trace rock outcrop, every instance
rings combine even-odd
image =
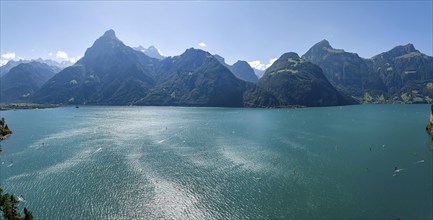
[[[9,126],[5,123],[5,119],[2,117],[0,121],[0,141],[4,140],[6,138],[11,134],[12,134],[12,131],[7,127]]]
[[[433,148],[433,103],[431,106],[430,119],[428,124],[426,128],[427,132],[431,135],[432,135],[432,150]]]
[[[427,127],[427,130],[430,135],[433,135],[433,103],[431,107],[430,118],[429,123]]]

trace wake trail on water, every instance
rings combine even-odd
[[[406,170],[408,169],[403,168],[402,169],[398,169],[394,171],[394,173],[398,173],[402,171]]]
[[[394,170],[393,175],[394,176],[395,176],[401,172],[409,169],[405,168],[400,168],[402,169],[398,169]],[[420,164],[425,162],[425,160],[424,159],[414,162],[414,164]]]
[[[170,136],[167,138],[157,141],[158,144],[160,144],[170,140],[177,137],[181,137],[182,135],[182,133],[180,132],[175,134],[171,136]]]

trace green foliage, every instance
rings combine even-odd
[[[367,92],[365,92],[363,98],[363,102],[364,104],[371,103],[372,103],[373,97]]]
[[[266,108],[273,107],[281,107],[278,102],[277,100],[272,94],[257,86],[250,86],[244,94],[244,106],[247,107],[262,107]]]
[[[401,94],[400,98],[401,96],[401,98],[404,102],[408,102],[410,99],[410,95],[406,94],[408,93],[404,93],[402,94]]]
[[[7,193],[3,194],[3,190],[4,189],[0,188],[0,211],[3,212],[3,219],[8,220],[32,220],[33,218],[32,213],[26,208],[24,208],[24,217],[21,217],[21,216],[17,209],[18,201],[14,195],[11,195]]]
[[[31,212],[26,208],[24,208],[24,220],[32,220],[33,218],[33,216]]]
[[[385,100],[384,95],[382,94],[378,97],[378,101],[381,103],[383,103]]]
[[[430,82],[426,84],[426,88],[430,90],[433,90],[433,83]]]
[[[0,122],[0,137],[5,136],[12,133],[12,131],[11,131],[6,123],[4,118],[2,118]]]
[[[78,84],[77,80],[74,79],[70,81],[70,84],[73,85],[77,85]]]
[[[415,97],[414,96],[413,101],[416,102],[420,103],[424,101],[424,99],[420,97]]]
[[[373,96],[369,94],[371,93],[365,92],[363,96],[360,99],[358,96],[360,103],[365,104],[374,104],[387,103],[387,99],[385,98],[384,94],[376,95]]]
[[[396,58],[398,59],[404,59],[413,58],[419,56],[424,56],[419,52],[410,52],[412,53],[405,54],[399,57]]]
[[[288,58],[288,62],[295,67],[296,67],[301,64],[305,62],[305,60],[298,58],[292,59],[294,58]]]
[[[21,109],[37,109],[52,108],[59,107],[59,105],[53,104],[44,104],[26,103],[0,103],[0,111],[12,110]],[[0,126],[2,122],[0,120]],[[4,126],[4,123],[3,124]]]
[[[298,73],[298,70],[290,69],[284,69],[276,71],[269,73],[272,75],[282,73],[290,73],[294,74]]]

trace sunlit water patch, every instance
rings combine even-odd
[[[428,117],[429,105],[366,105],[361,106],[297,109],[247,109],[148,107],[90,107],[8,111],[2,113],[14,133],[2,145],[0,182],[4,190],[23,196],[26,201],[20,207],[27,206],[37,219],[318,219],[348,218],[353,219],[392,219],[401,218],[432,219],[432,159],[431,140],[424,130]]]

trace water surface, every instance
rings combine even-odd
[[[1,185],[6,191],[25,196],[26,202],[19,207],[27,206],[37,219],[261,219],[310,219],[314,218],[387,219],[405,218],[432,219],[432,160],[431,139],[425,131],[430,105],[359,105],[356,106],[296,109],[184,108],[178,107],[117,107],[83,106],[79,108],[67,107],[52,109],[7,111],[1,113],[14,133],[11,137],[1,143],[4,151],[1,157]],[[394,175],[395,167],[402,170]]]

